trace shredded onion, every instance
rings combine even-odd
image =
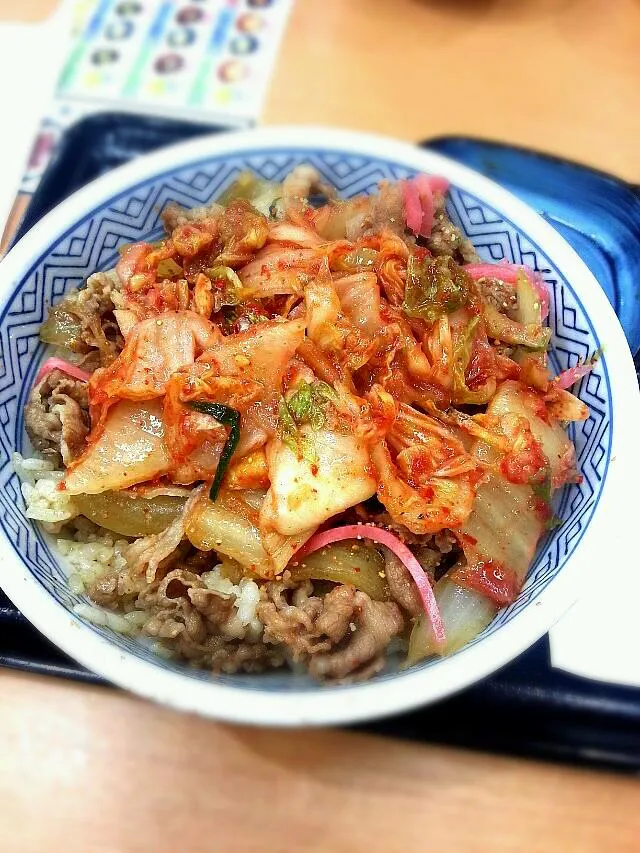
[[[40,383],[44,377],[54,370],[59,370],[74,378],[84,382],[88,382],[90,378],[90,374],[78,367],[57,357],[51,357],[44,362],[37,374],[35,380],[36,385]]]
[[[324,531],[313,536],[295,556],[299,559],[327,545],[347,539],[369,539],[386,547],[398,557],[408,570],[416,583],[425,611],[430,621],[435,640],[438,646],[443,646],[446,642],[445,630],[432,588],[423,569],[418,561],[406,545],[392,533],[384,529],[373,526],[358,524],[353,524]]]
[[[573,386],[576,382],[591,371],[596,366],[596,360],[577,365],[562,372],[553,380],[553,384],[558,388],[566,390]]]
[[[464,269],[475,280],[486,277],[498,279],[503,282],[515,284],[519,274],[523,273],[526,275],[540,300],[541,313],[542,321],[549,315],[550,297],[547,287],[539,273],[525,266],[506,262],[497,264],[486,263],[468,264],[464,265]]]

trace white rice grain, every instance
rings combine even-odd
[[[42,478],[36,480],[34,486],[27,482],[22,482],[21,489],[26,505],[25,515],[34,520],[49,523],[53,523],[67,521],[75,517],[78,513],[71,497],[66,492],[57,490],[57,480]]]
[[[27,517],[45,524],[59,524],[78,516],[78,511],[73,502],[72,497],[63,491],[59,491],[56,487],[64,475],[62,471],[56,470],[53,462],[36,457],[26,458],[16,452],[12,456],[12,465],[21,481],[21,490],[26,506],[25,513]]]
[[[252,580],[244,577],[237,586],[230,580],[222,576],[220,564],[201,576],[208,589],[225,599],[234,599],[234,612],[221,628],[224,635],[233,639],[250,639],[254,640],[260,637],[263,626],[257,616],[257,610],[260,599],[260,591],[258,585]]]
[[[99,607],[90,605],[86,603],[79,603],[74,605],[73,611],[77,616],[98,626],[103,627],[107,625],[107,612]]]
[[[249,579],[242,579],[239,585],[239,592],[235,604],[238,612],[238,616],[243,626],[249,626],[257,617],[257,609],[260,599],[260,591],[258,585],[253,581]]]
[[[19,452],[13,452],[11,459],[12,467],[21,480],[33,484],[37,478],[41,478],[54,473],[58,473],[62,474],[62,472],[56,472],[54,464],[52,461],[34,457],[23,457]]]
[[[97,626],[103,627],[107,627],[118,633],[129,635],[137,633],[138,629],[137,625],[123,615],[101,607],[83,602],[74,605],[73,612],[81,618]]]
[[[201,577],[208,589],[225,599],[233,598],[235,608],[237,612],[227,624],[226,628],[235,636],[244,636],[244,629],[254,624],[257,620],[257,609],[260,599],[260,591],[258,586],[253,580],[246,578],[241,579],[238,585],[233,584],[231,580],[222,576],[220,564],[208,572],[203,573]]]
[[[174,655],[172,651],[159,641],[155,641],[148,645],[154,654],[158,655],[160,657],[168,660],[172,659]]]
[[[211,571],[203,573],[201,577],[208,589],[218,594],[221,598],[226,599],[239,594],[239,588],[233,584],[231,580],[222,576],[221,571],[221,565],[217,565]]]
[[[135,629],[141,629],[149,617],[149,613],[141,610],[133,610],[123,615],[124,620]]]
[[[127,634],[133,633],[134,626],[120,614],[113,611],[105,610],[107,623],[107,626],[118,633]]]
[[[61,538],[56,541],[57,548],[63,559],[63,565],[67,572],[67,576],[79,592],[84,592],[84,588],[106,573],[116,571],[120,571],[126,568],[126,561],[121,551],[129,544],[123,540],[114,542],[113,538],[106,536],[101,538],[91,533],[92,542],[78,542]]]
[[[73,594],[80,595],[86,591],[84,582],[81,577],[81,576],[76,573],[72,573],[68,575],[68,586],[70,590]]]

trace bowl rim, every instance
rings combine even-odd
[[[552,579],[536,599],[490,636],[425,670],[407,670],[396,677],[333,689],[304,690],[270,690],[189,678],[178,671],[163,668],[115,646],[62,607],[34,577],[3,534],[0,547],[0,585],[31,623],[67,654],[116,685],[166,705],[229,722],[287,727],[354,723],[403,712],[448,696],[478,681],[506,664],[543,635],[577,599],[581,582],[588,586],[598,567],[609,563],[614,555],[605,505],[612,505],[617,524],[624,515],[631,519],[631,501],[624,502],[625,484],[633,461],[633,425],[640,414],[640,401],[633,362],[621,326],[603,291],[585,264],[561,236],[532,209],[488,178],[446,157],[385,136],[313,126],[280,126],[207,136],[173,145],[117,168],[77,191],[34,225],[0,263],[0,305],[3,313],[14,285],[42,254],[42,246],[49,246],[97,208],[139,184],[221,155],[286,150],[347,153],[390,161],[409,168],[444,175],[453,184],[507,215],[513,226],[533,239],[589,307],[588,314],[605,346],[611,396],[612,410],[624,401],[625,417],[612,417],[610,461],[599,502],[580,542],[556,577]]]

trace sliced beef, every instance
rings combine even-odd
[[[313,590],[311,584],[306,584],[292,593],[292,584],[285,575],[282,580],[273,581],[264,585],[261,592],[263,599],[258,607],[258,617],[264,625],[264,641],[268,644],[285,646],[289,655],[293,661],[299,662],[314,654],[331,650],[331,640],[320,634],[316,626],[316,621],[322,610],[323,605],[320,597],[308,594]]]
[[[263,600],[258,609],[258,617],[264,624],[263,642],[286,648],[288,658],[307,665],[311,674],[317,678],[332,680],[355,679],[371,675],[383,665],[385,651],[391,639],[403,630],[404,620],[399,607],[393,602],[372,601],[367,595],[348,585],[336,586],[323,596],[312,594],[312,585],[308,583],[301,595],[301,587],[294,591],[285,574],[283,579],[266,584],[263,588]]]
[[[509,313],[513,311],[517,308],[518,304],[517,292],[513,284],[508,283],[492,278],[486,277],[479,279],[478,283],[484,299],[489,302],[501,313]]]
[[[426,241],[426,245],[433,255],[440,256],[450,256],[459,264],[478,262],[479,257],[472,244],[463,234],[458,227],[453,224],[446,213],[444,199],[441,195],[437,197],[431,236]]]
[[[343,646],[332,652],[314,656],[309,663],[309,670],[312,675],[321,679],[339,680],[356,675],[365,668],[367,677],[372,674],[371,664],[375,665],[372,671],[377,671],[382,663],[384,653],[391,640],[403,630],[404,620],[399,607],[393,602],[372,601],[364,592],[356,591],[354,598],[355,609],[354,622],[356,628],[348,642]]]
[[[408,570],[400,560],[390,551],[385,552],[385,573],[387,582],[394,600],[412,617],[417,616],[423,608],[416,584]]]
[[[283,665],[285,658],[281,647],[267,646],[258,641],[227,637],[224,633],[224,607],[218,610],[218,605],[225,605],[225,600],[210,592],[207,615],[183,596],[153,609],[142,628],[143,633],[158,640],[175,655],[200,667],[210,668],[214,672],[234,673],[239,671],[260,672]],[[212,615],[210,603],[217,599],[216,613]],[[192,586],[190,590],[195,591],[198,587]],[[227,622],[234,617],[228,616]]]
[[[194,608],[178,600],[174,606],[163,609],[158,609],[146,622],[143,627],[144,632],[149,636],[161,639],[175,640],[180,637],[184,646],[191,645],[198,647],[206,640],[207,632],[202,615]],[[193,657],[182,648],[181,653],[188,657]]]
[[[402,188],[400,184],[392,184],[382,183],[378,194],[368,197],[369,203],[358,208],[352,217],[346,222],[346,237],[350,240],[355,240],[385,231],[403,236],[405,232],[405,224]]]
[[[240,671],[251,673],[258,673],[269,669],[281,667],[285,661],[285,657],[281,649],[261,643],[241,642],[224,642],[210,653],[210,666],[214,672],[234,673]]]
[[[346,635],[353,617],[356,606],[356,589],[351,586],[342,585],[334,588],[324,596],[322,603],[322,609],[316,621],[315,627],[320,634],[325,635],[334,643],[340,642]]]
[[[450,531],[444,530],[437,534],[423,537],[423,544],[412,545],[412,550],[432,586],[440,579],[455,562],[460,552],[458,542]],[[412,618],[418,615],[424,610],[416,584],[407,568],[393,553],[385,549],[385,575],[393,598]]]
[[[80,455],[85,446],[85,440],[90,428],[88,409],[88,392],[87,383],[70,377],[59,370],[52,370],[38,385],[33,388],[25,408],[25,427],[33,447],[58,465],[67,465]]]
[[[113,312],[119,305],[118,297],[121,284],[115,270],[106,272],[98,272],[88,278],[85,286],[69,293],[58,303],[50,309],[48,317],[41,330],[41,338],[49,343],[65,346],[69,349],[86,357],[82,365],[89,369],[110,364],[123,347],[123,340]]]
[[[208,588],[198,573],[178,565],[165,573],[162,579],[149,584],[129,566],[105,575],[90,585],[88,592],[95,601],[106,606],[113,606],[126,600],[128,609],[133,607],[144,617],[140,629],[144,635],[156,639],[171,653],[196,665],[218,671],[230,673],[239,671],[258,672],[281,666],[285,659],[283,648],[262,644],[259,632],[251,625],[240,625],[233,596],[225,596]],[[181,560],[182,566],[188,565],[187,560]]]

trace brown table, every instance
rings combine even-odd
[[[85,687],[0,670],[0,849],[9,853],[196,853],[205,852],[410,853],[414,851],[604,851],[640,850],[640,787],[637,780],[433,747],[404,744],[345,732],[279,732],[235,729],[167,711],[109,689]],[[266,122],[324,123],[384,132],[410,140],[451,132],[484,135],[541,148],[604,168],[631,180],[640,181],[640,2],[631,0],[297,0],[265,113]],[[51,11],[53,0],[0,1],[0,19],[39,20]]]

